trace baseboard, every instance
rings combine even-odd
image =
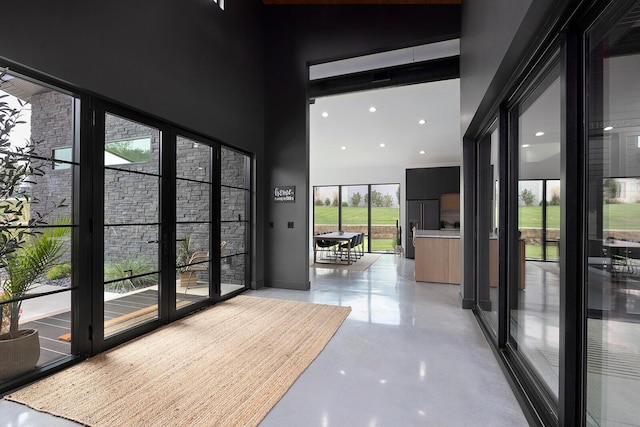
[[[463,299],[462,294],[459,294],[460,299],[461,303],[461,307],[464,309],[473,309],[475,305],[475,301],[474,299],[464,298]]]

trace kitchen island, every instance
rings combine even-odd
[[[457,284],[461,284],[461,244],[459,230],[417,230],[414,234],[415,256],[415,280],[418,281]],[[497,288],[498,278],[498,243],[496,238],[489,238],[489,286]],[[518,289],[525,289],[525,239],[520,239],[518,245]]]
[[[414,234],[415,256],[415,280],[418,281],[444,283],[459,284],[461,281],[461,251],[460,232],[456,228],[455,230],[417,230]]]

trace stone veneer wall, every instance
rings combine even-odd
[[[143,163],[112,165],[117,170],[106,170],[105,175],[105,198],[104,219],[106,227],[104,245],[106,263],[139,256],[156,264],[158,257],[158,226],[145,224],[159,222],[159,178],[132,172],[141,172],[157,175],[159,170],[159,135],[156,129],[109,114],[106,119],[106,142],[151,137],[151,161]],[[221,263],[222,281],[226,283],[245,284],[245,275],[248,225],[245,198],[247,194],[245,179],[247,156],[229,149],[222,148],[221,157],[221,241],[226,241]],[[177,204],[176,214],[178,221],[210,221],[207,208],[212,186],[209,181],[210,171],[210,148],[179,137],[176,169],[178,176],[189,180],[176,180]],[[51,91],[32,96],[32,138],[42,142],[37,153],[48,158],[54,149],[72,146],[73,140],[73,98],[55,91]],[[72,169],[55,169],[48,163],[45,167],[46,176],[38,179],[32,188],[32,194],[41,201],[31,209],[43,208],[66,199],[70,205],[72,194]],[[208,246],[209,224],[178,224],[177,238],[191,234],[191,250],[203,250]],[[69,216],[72,211],[68,208],[60,214]],[[128,226],[118,226],[114,224],[141,224]]]
[[[221,152],[221,241],[227,241],[226,246],[222,254],[221,271],[221,282],[224,283],[245,285],[246,278],[245,274],[247,257],[245,253],[247,251],[248,217],[249,207],[246,202],[248,193],[247,184],[245,180],[247,160],[247,155],[222,147]]]
[[[51,157],[53,148],[71,147],[74,140],[73,97],[54,91],[49,91],[33,95],[31,99],[31,139],[40,143],[35,154],[47,158]],[[72,188],[72,169],[53,169],[52,164],[46,161],[42,170],[46,173],[43,177],[32,177],[33,183],[31,187],[32,202],[30,206],[31,217],[37,212],[41,214],[50,213],[45,217],[46,221],[51,221],[57,218],[71,218]],[[51,212],[52,207],[64,201],[67,206]],[[70,261],[70,250],[66,255],[64,261]]]

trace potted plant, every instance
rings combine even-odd
[[[44,176],[44,161],[32,158],[39,143],[29,139],[23,144],[14,144],[9,137],[14,127],[21,123],[21,110],[25,103],[20,103],[18,107],[12,107],[6,100],[8,95],[0,95],[0,270],[1,275],[0,318],[0,379],[11,377],[34,367],[39,357],[39,340],[36,331],[20,331],[19,327],[22,299],[28,291],[32,289],[35,279],[45,272],[64,252],[64,245],[56,237],[68,227],[37,232],[33,227],[44,225],[47,212],[32,212],[27,206],[35,204],[36,200],[30,198],[28,188],[33,182],[32,177]],[[4,80],[6,70],[0,70],[0,89]],[[17,362],[24,362],[31,367],[13,366]],[[51,211],[63,205],[64,201],[52,207]]]
[[[191,248],[190,234],[186,234],[184,238],[180,240],[180,243],[177,248],[176,257],[176,264],[180,274],[179,279],[179,286],[182,287],[195,286],[197,283],[197,276],[191,272],[188,271],[188,266],[194,252]]]
[[[19,321],[22,310],[22,298],[35,287],[35,282],[66,253],[67,247],[62,239],[70,232],[69,220],[56,221],[56,227],[47,228],[43,231],[26,236],[24,244],[5,258],[4,272],[1,282],[2,295],[0,299],[2,306],[2,316],[4,329],[0,335],[0,379],[10,378],[33,368],[39,359],[40,351],[38,332],[34,329],[19,329]]]

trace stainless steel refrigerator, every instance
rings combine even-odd
[[[430,199],[428,200],[413,200],[407,201],[407,228],[405,233],[406,237],[405,253],[407,258],[414,259],[415,253],[413,243],[413,228],[420,230],[440,230],[440,208],[438,199]]]

